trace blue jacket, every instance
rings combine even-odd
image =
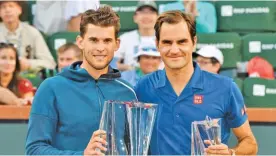
[[[92,78],[85,69],[80,68],[81,62],[77,62],[66,68],[56,76],[47,79],[42,83],[37,92],[34,99],[30,115],[28,131],[26,143],[26,154],[31,155],[82,155],[94,131],[98,130],[102,112],[104,101],[109,100],[131,101],[136,100],[136,96],[133,90],[128,83],[120,79],[120,74],[117,70],[110,68],[108,73],[103,75],[97,80]]]

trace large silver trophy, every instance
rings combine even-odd
[[[203,141],[209,141],[210,145],[216,145],[221,143],[221,119],[211,119],[211,118],[207,116],[205,120],[201,121],[196,121],[192,122],[191,129],[192,127],[191,136],[191,155],[206,155],[205,151],[204,150],[208,145]]]
[[[106,131],[106,139],[108,143],[106,152],[102,152],[108,155],[147,155],[148,153],[149,146],[152,132],[156,116],[157,106],[156,104],[143,103],[139,102],[134,102],[112,101],[107,101],[104,103],[104,107],[100,124],[100,129]]]

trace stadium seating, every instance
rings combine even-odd
[[[253,96],[252,91],[252,85],[250,89],[250,84],[254,83],[250,81],[263,82],[265,85],[275,81],[268,80],[247,78],[244,83],[242,79],[236,78],[237,72],[236,67],[237,62],[247,61],[256,56],[260,56],[268,60],[274,67],[276,70],[276,60],[275,62],[276,54],[276,33],[263,33],[266,31],[276,31],[276,3],[269,1],[259,2],[261,1],[254,1],[254,3],[245,1],[217,1],[211,3],[214,3],[217,9],[218,23],[218,28],[220,32],[212,34],[198,34],[198,39],[197,50],[204,45],[215,45],[223,52],[224,58],[224,63],[220,72],[221,75],[225,75],[233,78],[241,90],[247,89],[247,91],[243,91],[246,101],[249,106],[253,106],[262,107],[262,103],[256,102],[255,98],[264,100],[269,99],[271,95],[267,95],[263,97],[257,96]],[[137,28],[137,25],[133,21],[133,17],[137,4],[138,0],[132,1],[114,1],[110,0],[108,1],[101,1],[101,5],[107,4],[112,6],[114,10],[118,13],[121,18],[121,30],[118,35],[120,35],[127,31],[129,31]],[[55,60],[57,59],[56,50],[62,45],[68,42],[75,42],[76,36],[80,33],[64,32],[60,32],[49,36],[43,35]],[[23,6],[24,12],[21,19],[32,24],[36,1],[27,1]],[[40,78],[30,74],[25,76],[33,82],[36,87],[40,84]],[[158,6],[171,2],[172,1],[156,1]],[[240,38],[240,32],[248,32],[250,33]],[[111,65],[116,68],[116,60],[113,60]],[[263,102],[265,103],[269,105],[269,102]],[[233,31],[231,32],[224,32],[226,31]]]
[[[129,1],[118,1],[110,0],[108,1],[101,1],[101,5],[108,5],[112,6],[115,11],[117,12],[120,17],[121,23],[121,30],[124,31],[129,31],[137,28],[137,25],[134,23],[133,18],[134,13],[137,7],[137,0]],[[171,2],[173,1],[156,1],[157,6],[161,5],[159,4],[163,4]]]
[[[35,8],[36,1],[35,0],[33,1],[24,1],[21,3],[22,11],[23,9],[21,16],[20,15],[20,20],[24,22],[27,22],[32,25],[33,24],[33,20]]]
[[[241,91],[242,93],[243,87],[243,80],[239,78],[238,79],[237,77],[233,79],[234,81],[237,85]]]
[[[31,24],[33,24],[33,22],[36,6],[36,1],[35,0],[33,1],[27,1],[28,5],[28,13],[29,11],[28,16],[28,22]]]
[[[131,30],[137,28],[136,24],[133,21],[133,16],[136,8],[137,2],[138,1],[124,1],[122,4],[122,1],[101,1],[101,4],[106,4],[112,6],[113,10],[117,12],[120,17],[121,21],[121,30]]]
[[[275,28],[276,22],[276,3],[273,1],[222,1],[218,1],[215,3],[216,5],[218,20],[218,29],[221,31],[249,31],[253,32],[260,31],[276,31],[276,26]]]
[[[220,49],[222,52],[224,56],[224,63],[222,67],[222,69],[227,69],[236,68],[236,63],[239,61],[241,61],[241,56],[240,52],[241,46],[241,40],[240,36],[236,33],[230,33],[226,32],[226,33],[204,34],[198,34],[198,39],[197,50],[202,47],[206,45],[213,45]]]
[[[259,33],[257,34],[249,34],[243,37],[242,38],[242,52],[243,60],[246,61],[247,61],[256,56],[260,56],[264,58],[272,64],[275,69],[276,67],[276,33]]]
[[[243,93],[245,101],[246,106],[248,107],[252,107],[271,108],[276,108],[276,102],[275,104],[276,98],[276,80],[269,80],[257,78],[246,78],[243,83]]]
[[[34,87],[38,88],[41,83],[42,83],[43,79],[41,79],[41,78],[38,74],[37,76],[38,72],[27,72],[25,73],[21,73],[21,75],[22,77],[27,79],[30,80]]]
[[[56,33],[48,37],[48,43],[47,41],[50,50],[55,60],[57,60],[57,54],[56,52],[59,47],[66,43],[71,42],[75,43],[77,35],[80,33],[76,32],[59,32],[57,33]]]

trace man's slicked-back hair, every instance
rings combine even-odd
[[[80,34],[83,38],[87,30],[87,26],[88,24],[92,24],[98,26],[105,27],[114,26],[115,32],[115,39],[116,37],[117,39],[120,28],[120,19],[117,13],[113,11],[111,6],[105,5],[95,10],[90,9],[83,13],[81,17],[80,28]]]
[[[154,27],[155,31],[155,33],[157,41],[161,40],[160,39],[160,33],[161,27],[163,23],[173,24],[177,24],[184,21],[187,25],[191,36],[192,41],[194,44],[194,38],[196,35],[196,23],[193,17],[190,15],[181,11],[177,10],[172,10],[174,11],[167,11],[159,15]]]

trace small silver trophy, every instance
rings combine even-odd
[[[191,139],[191,155],[204,155],[206,154],[204,150],[207,146],[204,142],[204,141],[208,141],[212,144],[210,145],[216,145],[221,143],[221,119],[211,119],[211,118],[207,116],[205,120],[201,121],[193,121],[191,127],[192,129],[191,134],[192,132]]]
[[[147,155],[148,153],[149,146],[152,132],[156,116],[157,106],[156,104],[145,103],[137,102],[111,101],[106,101],[104,104],[104,108],[102,114],[102,116],[99,129],[106,131],[106,139],[108,143],[106,152],[103,152],[107,155]]]

